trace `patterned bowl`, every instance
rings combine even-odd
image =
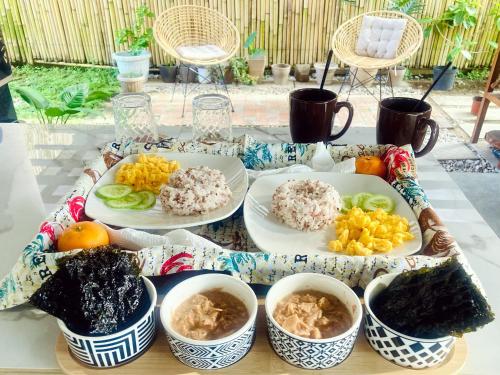
[[[104,368],[115,367],[130,362],[145,352],[151,344],[155,335],[155,309],[157,297],[156,289],[149,279],[142,277],[150,298],[150,305],[146,313],[136,322],[132,325],[122,330],[110,335],[94,336],[83,336],[75,333],[68,329],[64,322],[58,319],[58,324],[63,333],[70,350],[74,357],[88,366]]]
[[[160,309],[160,318],[165,331],[170,348],[175,357],[183,363],[191,367],[201,369],[217,369],[226,367],[235,363],[245,356],[253,344],[255,333],[255,323],[258,306],[257,299],[252,289],[241,280],[231,276],[222,274],[205,274],[190,278],[180,283],[170,290],[162,302]],[[173,329],[171,324],[172,316],[178,305],[194,294],[214,288],[218,288],[239,298],[245,305],[249,313],[249,319],[246,324],[233,334],[216,340],[196,340],[182,336]]]
[[[364,298],[366,311],[364,332],[369,343],[373,349],[386,359],[398,365],[415,369],[421,369],[431,367],[440,364],[447,356],[453,347],[455,342],[455,337],[449,336],[432,339],[423,339],[409,336],[398,332],[390,328],[378,319],[371,310],[370,303],[381,291],[387,287],[398,274],[392,273],[379,276],[371,281],[365,289]]]
[[[273,285],[266,296],[265,305],[269,338],[272,346],[276,353],[287,362],[295,366],[310,369],[323,369],[335,366],[344,361],[350,354],[354,345],[362,318],[362,307],[359,299],[356,295],[347,285],[336,279],[327,275],[308,273],[299,273],[284,278]],[[301,337],[288,332],[281,327],[273,318],[273,313],[278,302],[287,295],[294,292],[310,289],[334,295],[347,306],[351,313],[353,321],[352,327],[343,334],[329,338],[321,339],[310,339]]]

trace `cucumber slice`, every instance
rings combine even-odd
[[[108,184],[110,185],[105,185],[101,187],[95,192],[96,196],[102,199],[119,199],[124,197],[131,193],[133,189],[131,186],[120,184]]]
[[[141,191],[137,193],[141,198],[142,199],[140,203],[132,207],[131,208],[135,210],[144,210],[148,209],[152,207],[156,204],[156,198],[155,194],[149,191]]]
[[[375,211],[378,207],[389,213],[392,213],[395,207],[395,202],[390,198],[386,196],[382,195],[374,195],[367,198],[363,203],[363,209],[369,211]]]
[[[141,195],[137,193],[131,193],[127,195],[126,196],[119,199],[113,199],[105,200],[104,202],[108,207],[118,209],[126,209],[131,208],[141,203],[142,199]]]
[[[341,212],[344,213],[351,209],[352,207],[352,196],[348,195],[341,196],[342,204]]]
[[[363,204],[366,199],[372,196],[373,196],[373,194],[366,192],[360,192],[362,193],[355,194],[352,198],[352,206],[354,206],[364,209],[364,208]]]

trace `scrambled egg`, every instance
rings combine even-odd
[[[330,251],[340,252],[349,255],[355,255],[364,256],[371,255],[375,252],[386,253],[405,242],[414,238],[413,234],[410,232],[408,220],[398,215],[389,214],[381,209],[370,212],[365,212],[360,208],[354,207],[345,214],[338,216],[335,220],[336,240],[329,241],[328,246]]]
[[[149,156],[144,154],[140,154],[135,163],[126,163],[121,166],[115,176],[115,183],[124,184],[132,186],[135,191],[148,190],[156,194],[159,194],[161,186],[167,183],[171,174],[181,168],[180,165],[176,160],[168,161],[162,157],[153,155]]]

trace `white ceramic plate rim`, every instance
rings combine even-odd
[[[307,248],[296,250],[271,249],[270,243],[273,234],[265,237],[259,231],[266,222],[274,226],[277,224],[285,231],[289,233],[298,234],[305,238],[308,232],[301,232],[275,220],[264,217],[257,218],[257,215],[252,207],[255,203],[249,201],[252,200],[261,203],[262,197],[255,198],[254,193],[260,189],[265,192],[265,199],[270,202],[275,188],[285,181],[293,179],[297,180],[316,179],[332,184],[332,179],[339,178],[346,178],[354,180],[367,181],[374,184],[379,185],[380,189],[386,190],[396,201],[396,213],[403,209],[407,214],[399,214],[407,218],[410,224],[410,229],[415,238],[408,243],[404,243],[387,253],[375,253],[369,256],[383,255],[388,256],[408,256],[417,253],[422,248],[422,236],[418,221],[412,209],[402,196],[390,185],[384,180],[376,176],[351,174],[343,174],[327,172],[306,172],[302,173],[278,174],[260,177],[252,184],[245,198],[244,205],[244,219],[248,234],[259,249],[265,252],[276,254],[305,254],[329,256],[342,255],[341,253],[331,252],[327,249],[328,240],[325,239],[324,244],[320,248]],[[364,190],[357,189],[357,190],[346,192],[339,191],[340,195],[348,194],[353,195]],[[326,231],[331,230],[327,228],[317,232],[311,232],[310,235],[315,236],[322,233],[326,235]],[[271,185],[274,189],[263,189],[264,184]],[[270,204],[269,207],[265,206],[270,213],[271,209]],[[261,223],[256,227],[255,222]],[[269,216],[274,216],[271,212]],[[366,189],[363,191],[370,191]],[[410,248],[407,247],[411,244]]]
[[[129,163],[134,161],[138,156],[138,154],[129,155],[116,164],[105,172],[101,178],[96,182],[89,193],[85,205],[85,209],[86,215],[93,219],[98,220],[106,224],[120,227],[124,227],[147,230],[164,229],[176,229],[197,226],[211,223],[222,220],[232,215],[241,205],[248,189],[248,176],[245,168],[242,162],[239,158],[227,156],[206,154],[169,152],[148,153],[147,155],[161,156],[171,160],[179,160],[181,164],[181,168],[185,168],[203,165],[209,160],[213,161],[217,164],[223,165],[227,163],[236,163],[238,168],[237,172],[243,175],[236,180],[241,182],[237,185],[237,189],[231,188],[233,195],[230,202],[225,206],[209,212],[203,215],[179,216],[183,221],[179,223],[174,223],[156,222],[147,224],[124,222],[120,218],[122,214],[127,214],[133,212],[139,214],[147,214],[147,211],[121,210],[115,210],[105,206],[95,194],[95,191],[105,184],[114,182],[109,181],[109,176],[114,175],[119,167],[124,163]],[[107,215],[111,215],[111,218],[102,216],[101,211],[106,209]],[[196,160],[196,163],[186,162],[186,160]],[[225,210],[218,215],[218,210]],[[157,206],[159,205],[157,197]],[[226,179],[231,176],[226,176]]]

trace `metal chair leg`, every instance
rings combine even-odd
[[[340,98],[340,94],[344,86],[348,76],[349,76],[349,70],[346,74],[345,72],[340,88],[339,89],[338,95]]]
[[[224,73],[220,64],[218,64],[218,67],[220,72],[222,83],[226,92],[227,96],[229,99],[231,105],[232,111],[233,113],[234,111],[234,107],[231,99],[229,94],[227,86],[224,80]]]
[[[185,112],[185,107],[187,95],[187,93],[188,79],[186,79],[184,85],[183,94],[184,98],[183,103],[182,116],[181,116],[183,119]]]
[[[355,68],[354,75],[352,78],[350,87],[348,93],[346,102],[347,101],[349,101],[349,99],[351,92],[352,89],[355,84],[356,76],[357,76],[358,68]]]

